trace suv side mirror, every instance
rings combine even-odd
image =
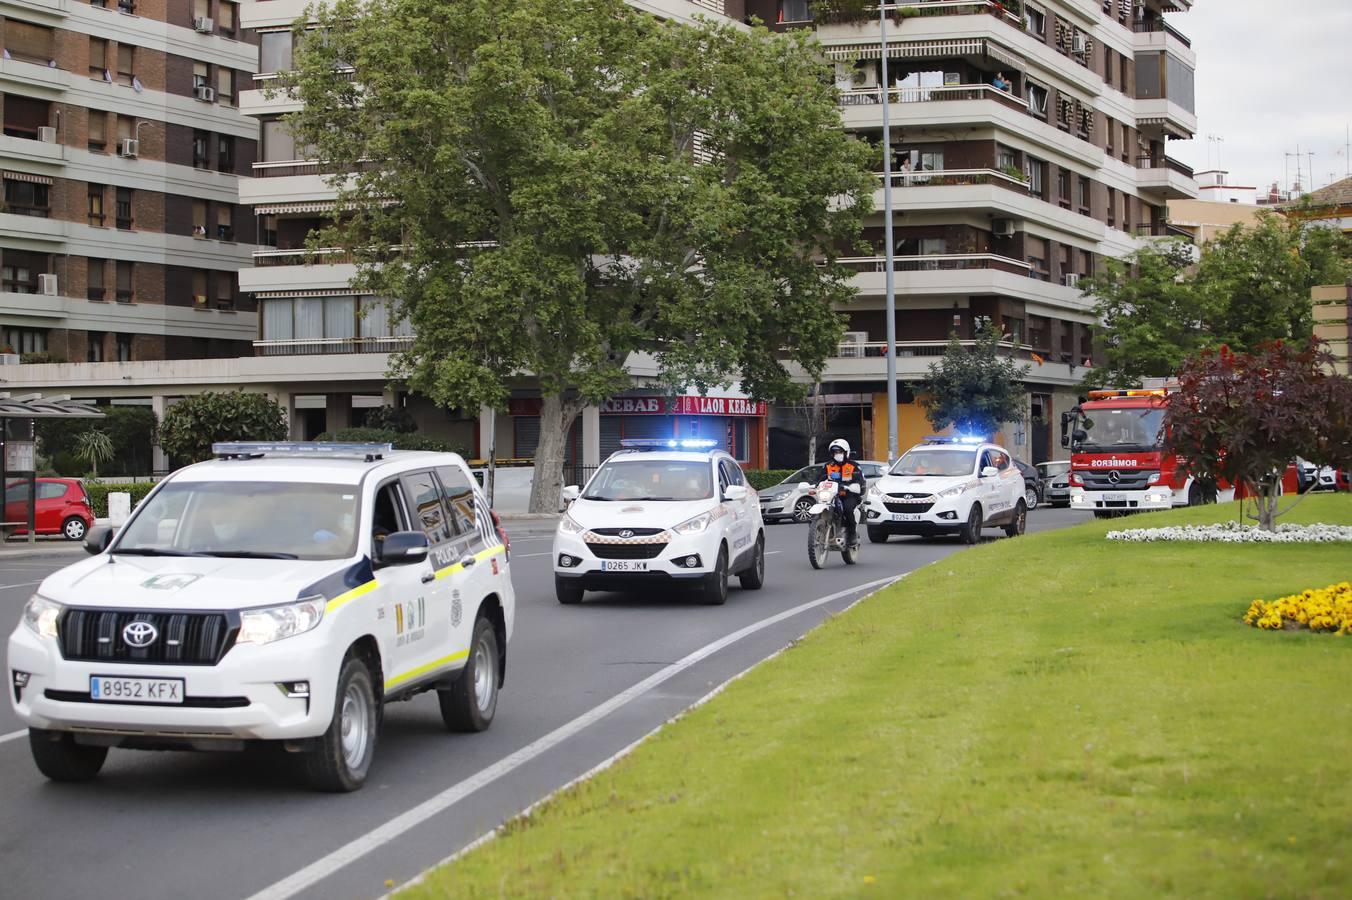
[[[84,541],[84,548],[90,555],[97,555],[105,551],[110,544],[113,536],[113,529],[108,526],[94,526],[87,531]]]
[[[581,490],[579,486],[571,485],[563,488],[561,494],[562,501],[566,504],[570,504],[580,497]]]
[[[1000,471],[994,466],[988,466],[983,467],[980,474],[982,478],[989,478],[998,477]]]
[[[725,501],[740,501],[745,500],[748,495],[748,489],[742,485],[730,485],[724,489],[723,493]]]
[[[378,566],[391,566],[411,564],[421,562],[427,559],[430,547],[427,535],[419,531],[392,532],[381,542],[377,542],[375,550],[375,561]]]

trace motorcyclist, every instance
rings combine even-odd
[[[833,481],[839,485],[839,496],[844,510],[846,547],[854,547],[858,544],[855,512],[863,497],[866,482],[862,469],[851,458],[851,450],[848,442],[843,439],[835,439],[828,447],[828,459],[824,466],[822,481]]]

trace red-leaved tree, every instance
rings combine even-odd
[[[1305,346],[1279,341],[1261,345],[1251,353],[1233,353],[1226,347],[1204,351],[1186,360],[1179,371],[1179,392],[1170,396],[1165,415],[1166,449],[1176,454],[1193,477],[1245,486],[1257,499],[1259,528],[1275,531],[1282,474],[1297,455],[1320,465],[1352,467],[1352,378],[1334,373],[1331,355],[1314,341]]]

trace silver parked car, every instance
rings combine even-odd
[[[758,495],[761,509],[762,519],[767,523],[791,520],[804,523],[810,518],[808,510],[814,502],[809,491],[799,489],[801,484],[806,483],[815,486],[820,477],[825,462],[802,468],[778,484],[760,491]],[[861,467],[866,480],[871,481],[886,474],[886,463],[864,460],[854,460],[855,464]]]
[[[1044,484],[1044,501],[1053,507],[1070,506],[1070,486],[1069,481],[1071,462],[1062,460],[1039,463],[1036,467],[1041,474]]]

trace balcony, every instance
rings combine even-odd
[[[389,336],[385,337],[363,337],[304,339],[258,340],[252,342],[258,356],[324,355],[360,353],[364,354],[402,352],[411,349],[413,340],[412,336]]]
[[[1027,102],[1012,93],[984,84],[969,84],[937,87],[891,88],[886,91],[887,102],[891,104],[901,104],[956,101],[991,100],[1021,112],[1027,112]],[[838,102],[841,107],[882,105],[884,92],[880,87],[842,91]]]
[[[318,248],[313,250],[305,249],[260,250],[253,253],[253,263],[255,267],[300,266],[347,264],[353,263],[351,252],[342,248]]]
[[[831,358],[842,359],[874,358],[885,359],[887,355],[888,342],[852,342],[846,341],[838,344]],[[946,341],[899,341],[894,344],[897,358],[932,357],[943,357],[950,343]],[[1026,354],[1032,350],[1031,345],[1002,341],[997,346],[1006,354],[1019,354],[1021,358],[1029,358]],[[969,350],[978,344],[973,340],[964,340],[959,343]]]
[[[1028,263],[994,254],[932,254],[917,256],[894,256],[892,269],[896,272],[915,272],[993,270],[1026,276],[1031,268]],[[871,272],[880,273],[886,272],[886,258],[882,256],[840,258],[839,263],[846,268],[861,273]]]
[[[893,189],[907,188],[976,185],[995,185],[1026,194],[1029,190],[1027,181],[1000,170],[992,169],[947,169],[904,172],[893,172],[890,177]],[[880,181],[885,177],[883,173],[876,173]]]
[[[1189,39],[1162,19],[1155,19],[1147,21],[1138,21],[1133,24],[1133,31],[1142,34],[1165,34],[1181,43],[1183,46],[1191,48],[1191,43]]]
[[[913,9],[919,14],[913,18],[940,16],[971,15],[989,15],[1001,20],[1014,27],[1022,27],[1022,21],[1020,17],[993,0],[913,0],[905,3],[887,3],[882,5],[889,13],[889,24],[899,28],[904,20],[898,15],[901,9]],[[833,21],[825,19],[816,23],[812,20],[779,23],[773,27],[777,30],[815,26],[820,36],[838,38],[858,30],[876,26],[878,22],[876,13],[867,18],[851,21]]]
[[[1195,199],[1199,193],[1194,177],[1194,172],[1190,167],[1168,156],[1142,156],[1137,159],[1137,185],[1142,190],[1161,194],[1167,199]]]

